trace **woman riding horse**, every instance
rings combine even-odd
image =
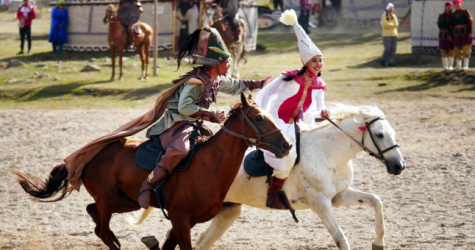
[[[324,118],[329,115],[324,104],[324,92],[327,88],[325,83],[321,77],[321,69],[323,65],[323,55],[316,45],[312,42],[301,26],[297,23],[297,17],[294,10],[286,11],[279,20],[287,25],[292,25],[296,34],[302,62],[305,65],[300,69],[286,71],[258,93],[257,97],[257,101],[260,106],[270,112],[279,127],[292,141],[295,145],[296,139],[295,128],[295,124],[305,118],[311,120]],[[267,207],[277,209],[287,209],[278,198],[278,193],[281,189],[292,168],[296,164],[297,152],[295,146],[287,157],[278,159],[273,153],[264,150],[264,157],[267,164],[274,168],[273,176],[270,182],[266,204]]]

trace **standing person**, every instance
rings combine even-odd
[[[308,26],[309,28],[309,22],[311,6],[311,0],[300,0],[300,14],[298,20],[298,22],[303,29],[306,33],[307,34],[311,33],[310,32]]]
[[[456,65],[456,69],[459,70],[463,69],[464,70],[468,69],[469,65],[469,61],[471,54],[471,50],[473,41],[472,30],[473,23],[473,19],[470,13],[467,9],[462,9],[463,1],[461,0],[455,0],[454,3],[455,7],[455,11],[452,15],[453,26],[453,38],[452,38],[455,51]],[[463,61],[463,68],[462,65],[462,59]]]
[[[178,47],[180,51],[181,49],[187,40],[189,33],[189,20],[188,22],[189,16],[188,17],[187,14],[190,8],[190,6],[188,2],[180,2],[177,7],[177,14],[176,14],[178,33],[179,31],[178,43]]]
[[[302,68],[283,72],[281,76],[277,78],[257,93],[257,102],[260,107],[268,111],[273,117],[276,124],[289,139],[296,145],[296,123],[304,121],[309,122],[327,117],[330,113],[325,109],[324,100],[324,92],[327,88],[325,83],[321,77],[321,69],[323,65],[323,55],[316,45],[312,42],[301,26],[297,21],[297,17],[294,10],[286,10],[279,20],[286,25],[292,25],[297,38],[298,46],[303,67]],[[286,209],[278,198],[278,194],[295,163],[297,156],[296,147],[292,147],[288,156],[282,158],[278,158],[271,152],[263,150],[265,162],[270,165],[274,169],[267,195],[266,206],[275,209]]]
[[[30,54],[31,48],[31,30],[32,20],[36,18],[36,14],[34,6],[29,3],[29,0],[23,0],[23,3],[19,8],[17,12],[17,19],[19,19],[19,26],[21,45],[20,44],[21,51],[17,54],[23,54],[24,48],[24,44],[25,38],[27,39],[28,43],[28,54]]]
[[[67,32],[66,27],[68,20],[68,11],[64,7],[64,0],[58,0],[58,6],[52,10],[52,20],[49,37],[48,36],[48,41],[52,43],[53,49],[53,53],[58,52],[62,54],[63,44],[67,43]]]
[[[443,70],[453,70],[452,64],[453,66],[454,54],[454,46],[452,40],[452,29],[453,25],[452,20],[452,7],[453,5],[451,1],[445,2],[445,11],[439,15],[438,21],[439,33],[439,47],[441,54]]]
[[[284,11],[283,0],[273,0],[274,11],[279,10],[279,7],[282,12]]]
[[[392,12],[394,12],[394,6],[391,2],[386,6],[386,10],[383,14],[381,18],[382,33],[383,39],[384,51],[381,59],[380,60],[382,66],[395,66],[395,58],[397,45],[398,27],[399,24],[396,15]]]

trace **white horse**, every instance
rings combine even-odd
[[[381,199],[376,195],[355,190],[351,188],[353,177],[353,168],[351,160],[362,148],[352,141],[342,132],[332,125],[326,122],[322,123],[311,128],[302,128],[300,164],[295,165],[283,188],[293,209],[297,210],[312,209],[320,218],[334,240],[339,249],[350,249],[349,243],[336,218],[333,207],[356,205],[371,205],[375,211],[375,226],[376,238],[373,242],[373,249],[385,249],[384,235],[385,231]],[[395,132],[386,119],[384,113],[376,107],[356,107],[339,104],[336,108],[332,109],[332,118],[341,120],[336,123],[345,131],[358,140],[363,142],[372,152],[384,152],[381,160],[386,166],[387,170],[390,174],[399,175],[404,169],[406,164],[400,151],[395,145]],[[210,249],[213,243],[219,239],[240,215],[242,204],[263,209],[270,209],[265,206],[268,186],[265,182],[266,177],[254,178],[249,178],[242,165],[225,199],[226,202],[235,203],[227,207],[223,206],[220,212],[212,221],[209,227],[199,238],[196,243],[196,250]],[[143,213],[141,220],[145,219],[148,213]]]

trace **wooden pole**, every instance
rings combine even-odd
[[[153,43],[153,76],[158,76],[157,72],[157,68],[158,50],[158,0],[154,0],[154,25],[153,30],[154,34]]]

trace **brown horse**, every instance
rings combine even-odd
[[[127,46],[127,34],[126,29],[120,22],[118,18],[116,5],[111,4],[107,7],[103,21],[105,23],[109,23],[108,30],[108,40],[112,63],[112,70],[111,81],[113,81],[115,76],[115,53],[118,52],[119,56],[119,68],[120,66],[119,80],[122,80],[122,60],[123,52]],[[151,42],[153,38],[153,30],[147,23],[139,22],[132,27],[134,34],[133,44],[140,56],[142,65],[142,71],[139,79],[148,79],[148,67]]]
[[[245,42],[247,35],[247,25],[242,18],[238,20],[240,31],[239,37],[236,38],[231,28],[228,20],[224,19],[220,8],[216,8],[213,18],[213,26],[220,34],[227,47],[230,51],[232,55],[233,60],[232,71],[232,77],[239,78],[239,63],[242,58],[246,64],[247,61],[246,56],[246,47]]]
[[[173,173],[167,179],[165,187],[165,206],[172,224],[172,232],[167,237],[162,249],[175,249],[177,243],[181,250],[192,250],[190,231],[197,223],[202,223],[211,219],[220,211],[225,197],[238,171],[246,150],[251,143],[269,150],[282,157],[288,154],[291,145],[276,126],[271,117],[260,108],[252,104],[248,104],[248,100],[241,94],[242,104],[238,104],[231,110],[222,130],[201,144],[186,171]],[[125,213],[140,209],[137,199],[142,182],[149,175],[148,171],[141,170],[135,163],[135,156],[138,143],[127,143],[122,140],[111,143],[99,152],[86,166],[82,175],[82,181],[88,192],[94,198],[95,203],[89,204],[86,209],[96,224],[95,233],[110,249],[120,249],[120,243],[108,226],[113,213]],[[42,199],[55,197],[60,192],[60,196],[50,201],[57,201],[66,197],[72,190],[68,185],[68,171],[63,163],[53,169],[46,181],[17,171],[11,171],[19,177],[18,181],[25,191],[35,197]],[[156,200],[152,199],[151,206],[160,207]]]

